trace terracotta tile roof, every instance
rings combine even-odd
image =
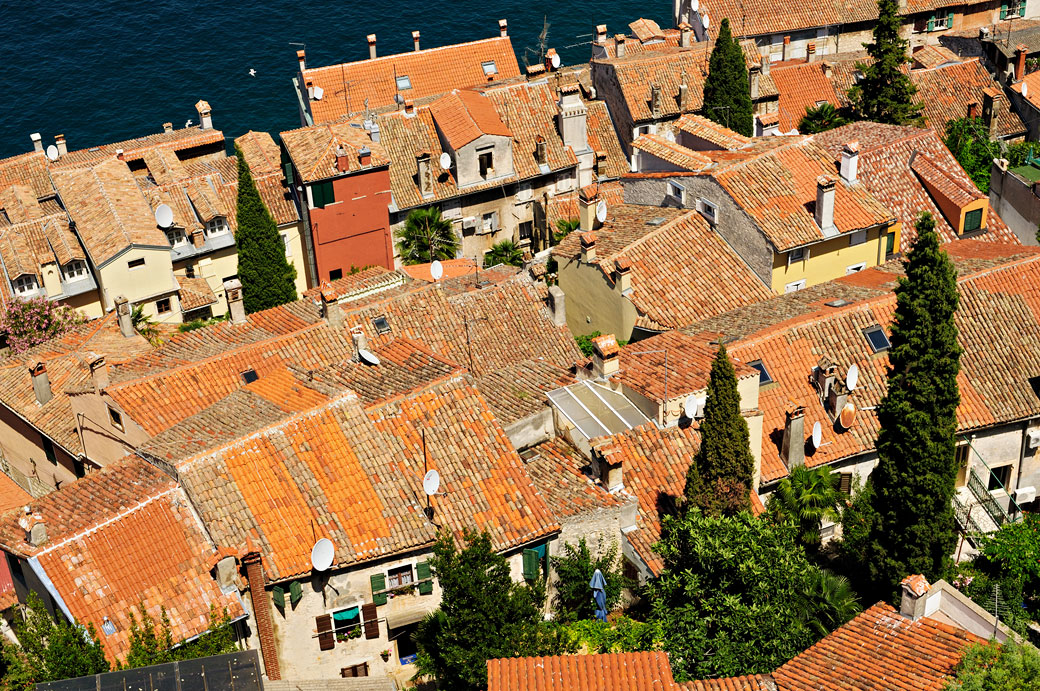
[[[205,278],[199,278],[177,277],[180,285],[180,292],[181,310],[189,311],[217,303],[217,298]]]
[[[661,227],[689,214],[688,210],[630,204],[612,204],[608,203],[608,216],[603,225],[594,231],[596,238],[596,259],[608,272],[613,270],[613,259],[617,256],[622,256],[626,249],[635,243],[658,231]],[[552,250],[552,254],[563,259],[577,259],[580,255],[580,233],[575,232],[569,234]],[[577,206],[573,217],[577,218]]]
[[[0,472],[0,514],[22,507],[27,504],[32,500],[32,496],[7,475]]]
[[[402,272],[407,273],[407,267],[402,267],[402,271],[394,271],[381,266],[372,266],[363,269],[357,273],[349,274],[340,279],[310,289],[303,294],[306,298],[319,301],[323,290],[340,302],[348,302],[381,293],[390,289],[408,285],[412,282]]]
[[[262,199],[278,226],[299,221],[299,214],[289,192],[281,165],[281,156],[280,149],[269,133],[251,131],[237,138],[235,142],[241,149]],[[228,157],[227,161],[236,163],[234,174],[228,176],[228,191],[237,195],[237,161],[235,157]],[[231,217],[237,216],[237,203],[228,205]]]
[[[255,176],[279,172],[281,168],[281,156],[280,149],[268,132],[256,132],[252,130],[234,139],[235,143],[241,151],[250,169],[251,173]]]
[[[1040,110],[1040,72],[1031,72],[1025,76],[1022,80],[1013,84],[1010,88],[1021,96],[1024,86],[1026,91],[1025,99],[1034,107]]]
[[[496,659],[488,660],[488,691],[555,691],[595,689],[599,691],[678,691],[681,687],[674,681],[667,653],[660,651],[645,652]]]
[[[556,119],[559,112],[558,96],[548,83],[520,82],[484,90],[487,99],[494,103],[498,114],[504,120],[507,131],[511,131],[513,138],[513,163],[516,174],[522,179],[536,177],[545,173],[544,166],[535,159],[536,139],[541,136],[546,142],[546,165],[551,170],[558,170],[578,165],[574,151],[564,145],[556,129]]]
[[[653,20],[644,18],[640,18],[628,25],[631,32],[641,42],[645,42],[653,40],[665,40],[665,35],[660,26]]]
[[[714,122],[703,116],[694,114],[685,114],[676,122],[676,128],[680,131],[716,145],[719,149],[730,150],[740,149],[752,143],[751,139]]]
[[[67,214],[52,214],[0,228],[0,258],[8,281],[27,274],[36,276],[38,285],[43,286],[43,265],[56,263],[61,266],[74,259],[85,260],[85,254],[74,232],[70,229]],[[9,294],[9,283],[4,280],[2,288],[5,295]]]
[[[12,185],[27,185],[38,199],[52,195],[54,191],[49,174],[48,162],[43,152],[32,152],[0,160],[0,189],[5,189]]]
[[[785,691],[815,691],[821,688],[868,688],[883,691],[937,690],[944,689],[966,649],[972,644],[986,642],[981,638],[956,627],[926,617],[913,621],[901,615],[888,604],[878,603],[775,671],[772,676],[778,689]]]
[[[583,471],[589,465],[584,456],[565,440],[555,437],[530,448],[524,455],[534,454],[524,462],[527,472],[555,515],[561,518],[577,516],[591,511],[621,507],[626,503],[623,497],[607,492],[595,481]]]
[[[371,154],[370,168],[389,165],[390,160],[382,144],[372,140],[368,133],[357,122],[336,122],[281,132],[280,138],[303,182],[308,183],[332,178],[345,173],[355,173],[365,169],[361,164],[359,154],[361,150],[367,148]],[[341,149],[346,152],[347,170],[340,172],[337,166],[337,152]]]
[[[777,691],[770,675],[750,675],[745,676],[693,681],[680,684],[680,687],[689,691]],[[753,498],[758,496],[753,494]]]
[[[546,211],[547,221],[551,228],[556,229],[559,220],[575,220],[579,219],[578,191],[574,191],[555,195],[549,198]],[[609,209],[624,204],[624,190],[620,182],[613,181],[598,184],[598,192],[601,199],[606,201]]]
[[[931,212],[936,221],[936,228],[941,240],[947,242],[957,239],[955,231],[936,203],[913,163],[918,158],[925,157],[934,164],[926,175],[936,167],[949,182],[941,184],[964,190],[963,195],[978,194],[970,180],[934,130],[863,122],[858,122],[813,136],[814,140],[830,152],[835,161],[839,161],[843,145],[852,141],[859,141],[860,149],[857,175],[870,191],[901,223],[901,250],[907,253],[916,237],[914,226],[917,216],[923,211]],[[986,231],[975,239],[1004,243],[1017,244],[1018,239],[991,207],[988,213]]]
[[[481,391],[499,422],[505,427],[542,411],[548,406],[547,392],[574,382],[573,374],[565,367],[539,359],[528,359],[509,364],[499,369],[487,373],[476,379],[476,386]]]
[[[807,109],[815,107],[822,102],[828,102],[836,108],[842,107],[842,101],[839,97],[832,82],[825,75],[823,62],[816,61],[782,67],[778,65],[771,69],[772,76],[779,92],[779,128],[781,133],[789,133],[796,130]]]
[[[972,202],[987,197],[981,191],[961,176],[950,174],[925,154],[919,153],[910,163],[910,167],[934,194],[945,198],[961,208]]]
[[[626,37],[621,34],[613,35],[607,38],[606,42],[602,44],[595,44],[594,55],[602,51],[603,56],[607,58],[617,58],[617,41],[619,36],[625,37],[625,56],[633,54],[678,47],[681,45],[681,32],[676,28],[661,29],[661,38],[652,38],[645,42],[639,40],[636,36],[632,35]],[[630,30],[634,23],[629,25]]]
[[[394,97],[399,93],[405,98],[413,100],[485,83],[489,80],[482,65],[486,62],[494,62],[496,79],[507,79],[521,75],[510,39],[505,36],[341,64],[306,69],[304,79],[325,90],[321,101],[309,100],[309,106],[316,124],[334,121],[363,109],[367,99],[367,107],[374,109],[396,105]],[[399,92],[395,79],[408,76],[411,88]],[[343,83],[351,84],[349,91],[344,94]]]
[[[1000,88],[977,57],[963,62],[930,69],[914,70],[910,72],[911,79],[918,88],[918,100],[925,106],[922,111],[929,126],[939,131],[944,131],[947,121],[967,116],[967,104],[972,101],[983,104],[983,93],[987,88]],[[1021,119],[1010,106],[1005,96],[1001,91],[999,97],[1002,102],[996,134],[1000,138],[1020,136],[1025,134],[1026,128]]]
[[[729,18],[734,36],[759,36],[764,34],[787,33],[803,29],[875,20],[877,16],[877,4],[869,0],[854,0],[850,2],[830,0],[793,6],[781,0],[767,0],[750,8],[736,0],[706,0],[701,6],[701,13],[709,13],[713,20],[709,32],[712,38],[716,37],[722,18]]]
[[[501,120],[493,104],[477,92],[465,90],[455,90],[430,103],[430,109],[439,130],[453,149],[457,150],[484,135],[512,137],[513,133]]]
[[[146,152],[157,149],[165,149],[171,151],[182,151],[206,146],[223,145],[225,137],[222,131],[213,129],[202,129],[198,126],[193,126],[121,141],[88,148],[71,151],[56,162],[53,167],[59,168],[68,166],[81,167],[90,166],[116,156],[117,150],[122,149],[125,161],[135,161],[143,158]]]
[[[605,102],[596,100],[585,103],[587,109],[586,130],[589,147],[597,153],[597,166],[596,170],[600,179],[607,178],[618,178],[625,174],[629,168],[627,157],[623,151]],[[605,154],[600,160],[599,154]]]
[[[679,114],[699,111],[703,104],[703,88],[708,69],[708,59],[712,44],[700,42],[687,49],[670,47],[641,53],[628,54],[626,46],[626,56],[603,61],[613,68],[612,78],[621,94],[631,120],[635,123],[679,116]],[[651,109],[651,88],[655,84],[661,88],[660,113],[655,116]],[[687,94],[688,102],[681,110],[679,102],[679,87],[685,78],[688,89]]]
[[[942,66],[951,63],[960,63],[962,59],[946,47],[939,45],[926,45],[915,48],[912,53],[913,62],[912,67],[915,69],[930,69]]]
[[[466,257],[441,261],[442,271],[442,278],[452,278],[476,273],[477,265],[474,260]],[[415,279],[430,282],[435,282],[430,269],[431,263],[402,266],[400,270]]]
[[[710,166],[713,162],[710,158],[657,134],[643,134],[636,138],[632,144],[633,149],[645,152],[688,171],[698,171]]]
[[[3,219],[5,223],[15,224],[40,218],[44,214],[36,197],[31,188],[24,184],[12,184],[0,193],[0,209],[4,210],[5,219]]]

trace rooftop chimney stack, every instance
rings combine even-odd
[[[562,289],[558,285],[554,285],[549,288],[549,302],[554,325],[559,327],[566,326],[565,295]]]
[[[614,263],[614,275],[615,287],[623,294],[631,289],[631,273],[632,265],[629,260],[622,258],[617,258]]]
[[[681,112],[686,112],[688,107],[689,92],[689,88],[684,79],[684,81],[679,84],[679,107]]]
[[[369,55],[370,59],[375,59],[377,56],[377,47],[376,49],[377,38],[375,34],[370,34],[366,36],[369,48]]]
[[[749,69],[749,78],[750,96],[753,100],[758,98],[760,93],[760,84],[761,68],[758,66],[754,66]]]
[[[38,547],[44,544],[47,539],[46,524],[41,519],[32,523],[31,524],[27,532],[27,542],[34,547]]]
[[[807,44],[807,62],[814,62],[816,59],[816,47],[815,42],[811,41]]]
[[[339,306],[336,293],[326,284],[321,291],[321,306],[322,316],[333,330],[338,331],[342,330],[344,321],[343,311]]]
[[[119,148],[120,149],[116,149],[115,154],[117,159],[121,161],[125,161],[125,153],[123,149]]]
[[[569,147],[576,152],[581,152],[589,149],[587,133],[587,107],[581,98],[578,84],[570,84],[561,88],[559,96],[557,122],[560,135],[564,145]]]
[[[33,144],[34,151],[42,153],[44,149],[42,142],[42,136],[39,132],[30,134],[30,138]]]
[[[984,90],[983,95],[982,116],[984,121],[988,128],[989,134],[991,139],[995,139],[997,134],[998,126],[1003,102],[1000,91],[995,87],[990,87]]]
[[[414,46],[414,50],[417,52],[420,51],[420,31],[416,30],[412,32],[412,37]]]
[[[106,359],[103,355],[90,362],[89,366],[92,382],[96,393],[100,394],[108,385],[110,380],[109,375],[109,371]]]
[[[613,334],[605,334],[592,339],[593,349],[593,368],[594,376],[598,379],[604,379],[618,372],[620,367],[619,360],[620,349]]]
[[[824,60],[821,64],[824,76],[827,80],[831,79],[833,71],[833,63],[828,60]]]
[[[304,48],[296,51],[299,66],[299,70],[301,74],[306,70],[306,57]]]
[[[968,103],[968,111],[967,116],[972,119],[980,117],[979,106],[978,101],[973,100]]]
[[[600,24],[595,27],[596,44],[601,45],[606,44],[607,36],[607,26],[604,24]]]
[[[64,156],[68,153],[66,140],[64,134],[56,134],[55,137],[55,145],[58,151],[59,157]]]
[[[680,35],[680,46],[684,48],[688,48],[692,47],[693,41],[693,32],[692,27],[688,22],[683,22],[679,25]]]
[[[137,335],[132,322],[132,312],[128,301],[125,296],[120,295],[116,297],[114,303],[120,332],[124,338],[129,338]]]
[[[205,234],[203,228],[195,228],[191,233],[189,238],[193,247],[201,249],[205,243]]]
[[[827,238],[827,231],[836,231],[834,220],[835,195],[836,181],[832,176],[823,175],[818,177],[815,214],[815,220]]]
[[[244,305],[242,284],[239,279],[234,278],[224,282],[223,285],[228,305],[231,323],[235,325],[239,325],[247,323],[247,319]]]
[[[172,122],[167,122],[163,123],[163,129],[164,133],[169,133],[173,131],[173,126]]]
[[[547,146],[545,138],[541,135],[537,135],[535,142],[536,147],[535,152],[535,159],[540,164],[547,164]]]
[[[625,36],[622,34],[616,34],[615,37],[616,53],[616,57],[621,58],[625,56]]]
[[[657,84],[653,84],[651,87],[651,99],[650,97],[651,110],[653,117],[660,117],[662,112],[662,104],[661,87]]]
[[[408,116],[414,116],[414,102],[410,99],[405,99],[403,105],[405,114]]]
[[[336,167],[339,172],[346,172],[349,168],[349,163],[346,150],[342,146],[338,146],[336,150]]]
[[[361,166],[366,167],[371,165],[371,157],[372,155],[370,147],[364,146],[358,152],[358,159]]]
[[[781,60],[785,61],[789,58],[791,36],[783,36]]]
[[[553,57],[557,55],[555,48],[551,48],[546,51],[545,58],[545,66],[547,72],[551,72],[554,70],[553,63]]]
[[[859,146],[858,141],[852,141],[846,143],[842,148],[840,164],[840,176],[845,182],[850,184],[857,182],[858,164]]]
[[[431,155],[429,152],[423,152],[417,155],[417,172],[419,183],[420,193],[425,197],[433,195],[433,177]]]
[[[354,347],[355,356],[360,360],[360,351],[368,349],[368,343],[367,338],[363,330],[359,327],[350,330],[351,336]]]
[[[767,76],[770,74],[771,57],[769,54],[761,55],[760,62],[761,60],[761,71],[762,75]]]
[[[580,230],[587,233],[598,228],[599,224],[596,218],[596,210],[599,200],[598,187],[593,184],[579,190],[579,214]]]
[[[804,465],[805,458],[804,407],[798,406],[785,412],[785,426],[782,440],[781,457],[788,469]]]
[[[504,38],[508,36],[508,24],[507,20],[503,18],[499,20],[498,25],[499,23],[500,36]]]
[[[907,576],[901,583],[902,591],[900,606],[900,614],[915,621],[925,616],[925,606],[927,599],[927,594],[930,590],[931,586],[922,574]]]
[[[581,261],[588,264],[594,262],[596,258],[596,250],[595,246],[596,240],[596,236],[594,232],[584,232],[580,235],[581,255]]]
[[[208,130],[213,128],[210,105],[205,100],[201,100],[195,104],[198,115],[200,128],[204,130]]]
[[[48,402],[53,396],[47,372],[46,365],[42,362],[38,362],[28,369],[31,375],[33,390],[38,404],[42,405]]]
[[[1016,52],[1015,73],[1014,77],[1016,81],[1021,81],[1026,75],[1026,60],[1028,52],[1028,46],[1022,44],[1016,45]]]

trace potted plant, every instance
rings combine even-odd
[[[380,656],[384,662],[387,662],[389,658],[390,654],[390,650],[388,649],[383,649],[385,650],[381,651]]]

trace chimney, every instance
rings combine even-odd
[[[595,261],[596,257],[596,250],[595,248],[596,236],[594,232],[584,232],[580,235],[581,255],[581,261],[585,263],[591,263]]]
[[[926,595],[930,591],[931,586],[923,575],[918,574],[906,577],[901,581],[902,591],[900,606],[900,614],[915,621],[925,616]]]
[[[190,237],[191,244],[196,248],[202,248],[205,243],[205,235],[202,228],[196,228],[191,232]]]
[[[428,152],[423,152],[417,155],[417,173],[420,192],[424,197],[433,195],[433,184],[431,154]]]
[[[123,149],[119,148],[117,149],[116,149],[115,153],[117,160],[124,161],[125,159],[125,154]]]
[[[344,317],[343,310],[339,307],[336,293],[331,288],[331,286],[326,286],[321,291],[321,304],[322,316],[334,331],[338,331],[342,330]]]
[[[93,360],[89,365],[91,377],[95,392],[100,394],[109,384],[109,371],[106,359],[103,355]]]
[[[836,379],[837,367],[827,357],[821,357],[817,365],[812,371],[812,382],[819,394],[821,403],[825,405],[828,399],[830,390]]]
[[[47,372],[46,365],[42,362],[38,362],[29,368],[32,380],[33,390],[38,404],[42,405],[48,402],[53,396]]]
[[[358,152],[358,159],[361,166],[366,167],[371,165],[371,150],[367,146],[363,146]]]
[[[604,24],[600,24],[595,27],[595,38],[596,44],[601,45],[605,44],[607,39],[607,26]]]
[[[824,60],[821,64],[822,69],[825,78],[829,80],[832,78],[833,68],[833,62]]]
[[[598,189],[597,185],[590,185],[583,188],[579,191],[579,214],[580,230],[583,232],[588,232],[600,227],[596,217],[596,209],[599,200]]]
[[[594,376],[598,379],[603,379],[619,372],[619,354],[620,350],[614,334],[605,334],[592,339],[593,349],[593,368]]]
[[[554,325],[559,327],[566,326],[565,295],[564,291],[557,285],[554,285],[549,288],[549,305],[551,310]]]
[[[614,263],[614,277],[615,287],[623,294],[631,289],[631,273],[632,265],[630,261],[622,258],[617,258]]]
[[[370,59],[375,59],[377,55],[376,45],[377,39],[375,34],[370,34],[367,36],[367,40],[369,48],[369,53]]]
[[[835,193],[836,181],[832,176],[823,175],[818,177],[817,182],[817,189],[815,215],[815,219],[819,227],[824,231],[835,230],[834,217]]]
[[[366,126],[366,128],[372,141],[378,143],[380,142],[380,128],[378,123],[372,120],[369,125]]]
[[[368,343],[367,338],[361,327],[356,327],[350,331],[354,349],[355,357],[360,361],[360,351],[368,349]]]
[[[208,130],[213,128],[210,105],[205,100],[201,100],[195,104],[198,115],[200,129]]]
[[[264,670],[268,678],[272,680],[281,680],[280,667],[271,611],[271,602],[266,590],[263,566],[260,554],[252,551],[243,558],[254,617],[254,623],[257,629],[264,666]]]
[[[46,525],[43,520],[37,520],[31,524],[27,532],[27,542],[34,547],[39,547],[45,543],[47,539]]]
[[[132,337],[137,334],[132,322],[132,314],[130,306],[126,297],[121,295],[116,297],[114,302],[119,328],[122,336],[128,338]]]
[[[859,148],[858,141],[846,142],[841,151],[840,170],[840,177],[847,183],[853,183],[857,182],[858,161],[858,152]]]
[[[33,144],[34,151],[42,153],[44,150],[42,143],[42,137],[40,133],[31,133],[30,138]]]
[[[600,453],[596,453],[596,466],[598,464],[599,478],[604,487],[609,491],[613,491],[623,487],[623,463],[620,459],[614,463],[607,457]]]
[[[527,78],[529,81],[541,78],[545,73],[545,65],[538,63],[540,64],[534,64],[527,66],[526,71]]]
[[[301,49],[296,52],[299,66],[299,70],[301,74],[306,70],[306,57],[304,49]]]
[[[173,124],[170,122],[167,122],[163,123],[163,129],[164,133],[169,133],[173,131]]]
[[[412,37],[414,46],[414,50],[417,52],[420,51],[420,31],[416,30],[412,32]]]
[[[761,56],[760,60],[761,64],[761,71],[762,75],[767,76],[770,74],[771,56],[768,54]]]
[[[651,87],[651,93],[650,100],[651,110],[653,117],[660,117],[662,113],[661,91],[661,87],[654,83]]]
[[[836,377],[829,387],[826,400],[823,405],[833,421],[837,419],[845,407],[849,397],[849,391],[845,383],[841,378]]]
[[[622,34],[615,34],[616,57],[620,58],[625,56],[625,36]]]
[[[749,69],[750,96],[752,100],[757,99],[760,93],[760,84],[761,68],[758,66],[754,66]]]
[[[688,85],[683,81],[679,86],[679,105],[680,111],[685,113],[688,107],[689,89]]]
[[[338,146],[336,150],[336,167],[338,171],[345,172],[349,170],[349,163],[346,150],[342,146]]]
[[[580,95],[578,84],[569,84],[560,89],[557,120],[558,129],[564,146],[569,146],[575,152],[582,152],[589,149],[587,133],[587,108]]]
[[[972,119],[980,117],[979,106],[978,101],[973,100],[968,103],[968,110],[967,117]]]
[[[64,134],[56,134],[55,137],[55,144],[57,148],[59,156],[64,156],[68,153],[67,146]]]
[[[244,306],[242,287],[241,281],[235,277],[222,283],[224,288],[229,310],[231,323],[236,325],[240,325],[247,322],[246,314]]]
[[[1016,45],[1015,79],[1017,81],[1022,80],[1026,74],[1026,59],[1028,51],[1028,47],[1023,44]]]
[[[788,469],[804,465],[805,461],[804,407],[798,406],[785,412],[785,426],[782,441],[781,456],[783,461]]]
[[[816,60],[816,46],[814,41],[810,41],[807,45],[807,62],[811,63]]]
[[[414,116],[414,101],[410,99],[405,99],[403,104],[404,110],[406,116]]]
[[[693,32],[692,27],[688,22],[683,22],[679,25],[680,35],[680,46],[684,48],[688,48],[692,47],[693,39]]]
[[[537,135],[535,142],[536,146],[535,155],[536,162],[540,164],[547,164],[547,146],[545,138],[541,135]]]
[[[996,87],[989,87],[983,91],[983,119],[988,128],[990,138],[995,140],[1003,103],[1000,92]]]
[[[790,43],[791,39],[789,35],[783,37],[782,51],[781,60],[784,61],[788,60],[790,49]]]
[[[508,24],[506,19],[500,19],[498,23],[500,32],[500,37],[508,37]]]
[[[553,57],[557,56],[557,52],[555,48],[551,48],[546,51],[544,63],[547,72],[552,72],[554,68],[553,67]]]

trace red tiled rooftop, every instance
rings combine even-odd
[[[681,687],[674,681],[667,653],[660,651],[645,652],[496,659],[488,660],[488,691],[569,691],[573,690],[620,691],[678,691]]]

